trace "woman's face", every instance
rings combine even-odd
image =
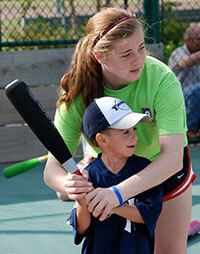
[[[116,89],[125,86],[131,82],[139,79],[143,68],[146,56],[146,52],[144,40],[144,35],[142,31],[138,31],[129,37],[119,41],[114,46],[111,52],[106,56],[101,59],[101,63],[103,74],[105,81],[106,85],[110,88]]]

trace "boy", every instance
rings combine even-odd
[[[86,168],[89,175],[89,181],[93,183],[93,188],[104,187],[111,187],[114,191],[119,201],[119,207],[113,209],[111,215],[104,221],[100,221],[89,213],[86,205],[84,199],[78,201],[76,205],[71,212],[69,220],[70,225],[72,225],[74,230],[75,244],[80,244],[85,237],[82,249],[82,253],[87,254],[126,254],[130,253],[135,254],[153,254],[154,242],[154,231],[157,219],[161,211],[162,205],[162,191],[160,186],[151,189],[124,203],[121,194],[115,185],[135,174],[147,166],[150,162],[148,159],[134,155],[137,140],[137,136],[134,127],[137,123],[143,121],[144,123],[149,120],[149,116],[143,114],[135,113],[122,101],[116,98],[110,97],[101,97],[93,101],[86,110],[83,116],[82,125],[82,129],[84,134],[88,140],[100,148],[101,152],[96,159],[91,162]]]

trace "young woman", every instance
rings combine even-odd
[[[163,182],[164,200],[163,208],[157,224],[156,231],[155,254],[185,254],[187,247],[187,234],[191,213],[191,184],[194,178],[190,163],[186,134],[186,122],[184,101],[180,84],[171,70],[164,64],[155,58],[146,56],[143,27],[136,17],[125,10],[114,8],[108,8],[101,11],[89,19],[86,28],[87,35],[80,40],[77,46],[69,69],[62,78],[61,85],[61,93],[58,103],[58,107],[55,117],[55,123],[71,152],[75,152],[81,133],[81,121],[85,108],[93,99],[104,95],[118,98],[124,101],[135,112],[148,114],[151,118],[149,122],[141,125],[137,129],[138,141],[135,153],[139,156],[146,157],[152,161],[145,169],[117,185],[124,201]],[[44,179],[48,186],[63,194],[68,194],[71,199],[78,200],[85,197],[88,205],[88,209],[96,217],[100,214],[100,220],[104,220],[115,206],[116,208],[119,204],[117,197],[112,188],[99,188],[92,190],[92,186],[84,177],[75,175],[67,175],[58,161],[50,155],[44,173]]]

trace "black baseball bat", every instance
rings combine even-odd
[[[81,174],[74,159],[73,158],[69,150],[55,126],[53,122],[44,110],[37,99],[34,97],[29,88],[23,81],[18,80],[14,80],[5,87],[5,92],[8,98],[18,112],[40,141],[54,156],[62,165],[66,171],[72,173]]]

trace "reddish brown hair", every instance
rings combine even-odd
[[[132,14],[125,10],[116,8],[106,8],[89,19],[86,26],[86,36],[79,41],[77,45],[69,68],[61,79],[61,87],[60,96],[58,100],[58,105],[64,102],[69,109],[69,104],[81,93],[84,103],[87,107],[93,99],[103,96],[102,73],[101,66],[95,58],[92,53],[94,50],[98,51],[104,56],[109,53],[116,41],[129,37],[138,29],[143,31],[142,23],[136,19],[134,14]]]

